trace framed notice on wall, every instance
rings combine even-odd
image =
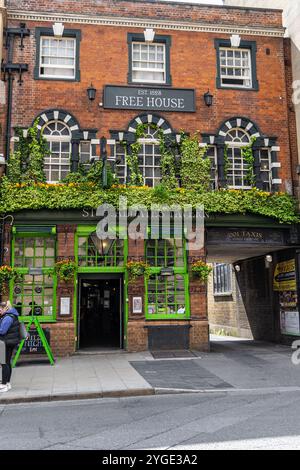
[[[64,316],[68,316],[71,314],[70,309],[70,305],[71,301],[70,297],[61,297],[60,304],[60,315]]]
[[[133,313],[136,314],[142,313],[143,309],[142,302],[142,297],[133,297]]]

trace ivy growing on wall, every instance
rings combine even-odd
[[[37,128],[38,122],[36,121],[32,127],[28,129],[26,137],[23,134],[23,129],[16,129],[16,135],[19,140],[16,146],[16,150],[11,154],[7,170],[7,175],[9,180],[14,183],[23,182],[31,182],[35,183],[40,182],[46,182],[46,177],[44,171],[44,160],[48,153],[49,152],[46,140],[43,137]]]
[[[180,173],[182,186],[186,189],[204,190],[207,191],[210,189],[210,178],[211,164],[210,160],[207,156],[207,147],[200,148],[197,134],[190,137],[183,134],[181,145],[181,166]]]
[[[256,137],[252,137],[249,145],[242,147],[242,157],[246,163],[247,165],[247,170],[246,181],[249,186],[254,187],[255,187],[256,181],[255,175],[254,172],[254,161],[253,146],[256,140],[257,140]]]

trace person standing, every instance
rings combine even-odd
[[[5,342],[6,350],[6,363],[2,365],[2,385],[0,385],[0,393],[9,391],[11,388],[11,383],[10,383],[12,371],[11,362],[13,351],[20,341],[19,325],[18,314],[17,310],[11,306],[10,302],[2,302],[0,305],[0,340]]]

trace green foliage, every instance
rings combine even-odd
[[[212,267],[205,263],[204,261],[200,260],[195,262],[194,262],[191,267],[192,272],[194,276],[199,278],[201,281],[206,283],[208,281],[209,275],[210,275],[212,271]]]
[[[46,140],[42,136],[37,127],[37,120],[32,127],[28,129],[26,138],[23,136],[23,132],[20,128],[16,130],[16,134],[19,139],[16,151],[11,155],[7,170],[8,179],[12,182],[16,183],[25,182],[32,182],[34,183],[46,181],[44,170],[44,160],[49,151]]]
[[[151,271],[151,269],[149,265],[143,261],[129,261],[126,266],[129,277],[129,282],[133,282],[138,279],[138,278],[143,276],[147,279],[149,278]]]
[[[175,156],[176,148],[171,141],[167,147],[166,140],[162,130],[160,130],[159,135],[160,153],[161,157],[160,162],[161,167],[162,183],[166,188],[170,190],[174,189],[178,187],[177,168]]]
[[[105,190],[91,182],[62,184],[11,184],[4,176],[0,190],[0,209],[2,214],[15,212],[28,209],[52,209],[61,210],[70,209],[95,208],[104,203],[111,204],[118,209],[119,196],[127,196],[128,206],[139,203],[149,208],[152,203],[157,203],[157,196],[154,189],[146,187],[131,187],[117,186]],[[238,190],[223,190],[203,192],[179,188],[169,192],[168,204],[177,204],[181,206],[189,204],[195,207],[203,204],[206,214],[254,214],[272,218],[284,224],[300,223],[300,218],[297,211],[297,201],[286,193],[270,193],[258,190],[254,188],[248,191]]]
[[[65,260],[58,261],[54,266],[54,271],[60,279],[66,282],[74,280],[74,277],[78,270],[77,266],[75,262],[69,259],[63,259]]]
[[[228,144],[225,144],[224,149],[224,176],[226,180],[227,180],[229,168],[230,168],[230,164],[228,156]]]
[[[18,275],[15,269],[9,266],[5,265],[1,266],[0,267],[0,293],[2,294],[6,294],[8,289],[8,285],[11,280],[15,280],[18,276]]]
[[[159,203],[166,203],[169,201],[170,197],[170,193],[168,189],[168,187],[163,184],[161,184],[154,187],[153,192],[153,200],[157,201]]]
[[[181,143],[181,177],[182,187],[189,190],[208,191],[210,188],[210,170],[211,166],[210,159],[206,157],[207,148],[200,148],[199,145],[197,134],[196,134],[191,137],[183,136]]]
[[[247,172],[246,181],[249,186],[254,187],[256,182],[256,180],[254,172],[254,163],[253,146],[257,138],[253,137],[249,145],[242,147],[242,156],[247,165]]]

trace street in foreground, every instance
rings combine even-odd
[[[300,392],[262,392],[212,392],[204,394],[187,394],[115,399],[103,399],[84,401],[55,402],[46,404],[2,405],[0,409],[0,449],[29,449],[68,450],[89,449],[130,450],[145,449],[149,450],[166,449],[186,450],[207,449],[300,449],[300,423],[297,418],[300,414]]]

